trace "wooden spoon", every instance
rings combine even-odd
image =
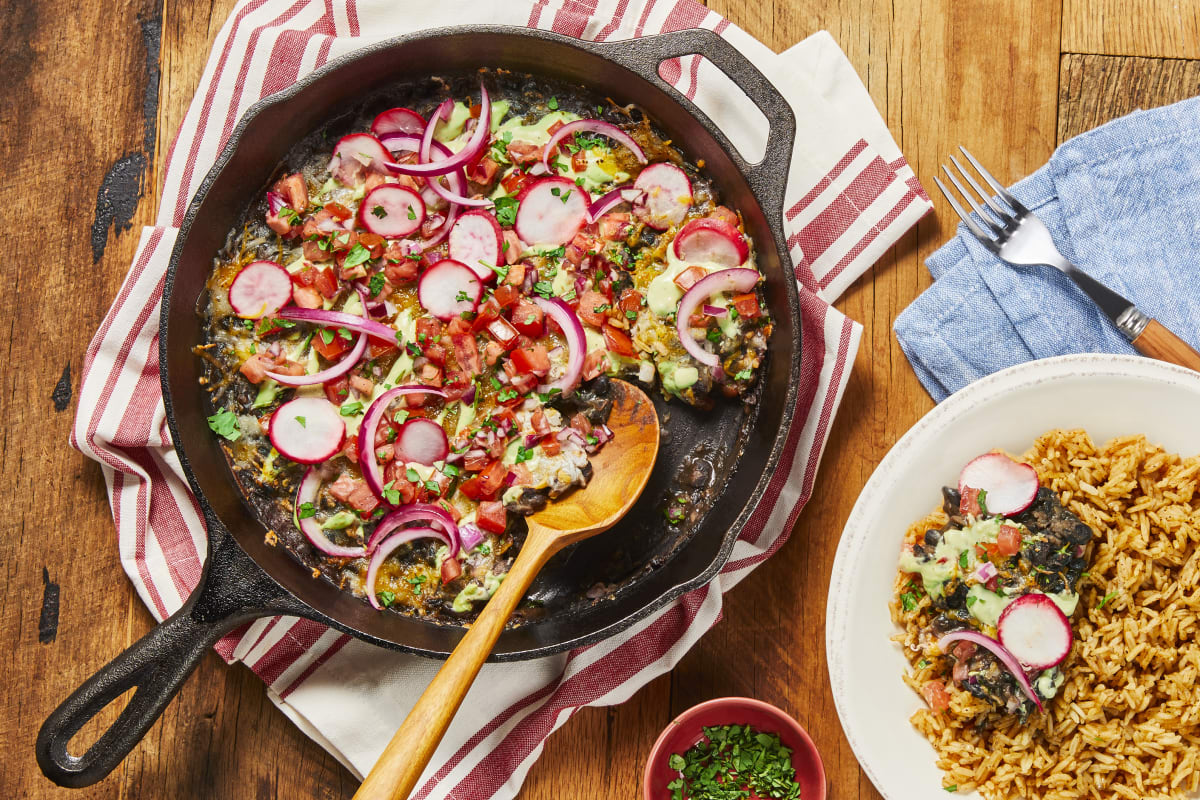
[[[655,463],[659,445],[659,424],[653,404],[641,390],[624,381],[612,380],[614,404],[608,422],[615,437],[590,459],[595,471],[590,483],[527,518],[528,534],[518,556],[500,586],[414,706],[354,796],[355,800],[404,800],[409,796],[516,606],[546,561],[562,548],[609,529],[618,522],[640,496]]]

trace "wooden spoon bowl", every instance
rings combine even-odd
[[[659,425],[654,406],[644,392],[625,381],[612,380],[613,405],[608,424],[615,437],[590,459],[595,473],[586,488],[576,490],[527,518],[528,534],[515,561],[500,586],[410,712],[354,796],[355,800],[403,800],[409,796],[514,610],[547,560],[562,548],[602,532],[616,524],[638,499],[654,467],[659,447]]]

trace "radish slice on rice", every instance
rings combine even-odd
[[[398,436],[395,445],[398,460],[418,463],[429,466],[446,458],[449,452],[448,438],[442,426],[433,420],[422,418],[414,418],[405,423]]]
[[[957,488],[961,494],[968,487],[986,492],[982,503],[988,513],[1009,516],[1016,514],[1029,507],[1036,497],[1039,483],[1036,471],[1032,466],[1015,461],[1003,453],[993,452],[976,457],[964,467],[960,474]]]
[[[387,238],[403,238],[418,230],[426,217],[425,205],[421,196],[411,189],[395,184],[384,184],[375,188],[365,196],[359,208],[358,214],[360,225],[371,232]]]
[[[463,263],[470,267],[480,279],[486,282],[495,276],[494,268],[502,262],[503,236],[500,226],[492,215],[484,211],[474,210],[465,213],[459,217],[449,235],[448,252],[450,258]]]
[[[386,134],[395,133],[402,133],[420,135],[426,124],[425,119],[418,113],[406,107],[397,107],[385,111],[375,117],[370,129],[374,134],[382,139]]]
[[[287,271],[277,263],[270,261],[255,261],[244,267],[234,278],[229,287],[228,296],[230,305],[238,316],[245,319],[255,319],[274,314],[292,300],[292,281]]]
[[[997,628],[999,640],[1028,670],[1044,670],[1058,665],[1068,656],[1073,639],[1073,634],[1068,618],[1051,598],[1042,593],[1031,593],[1022,596],[1011,602],[1000,615]]]
[[[371,403],[361,422],[359,429],[359,441],[374,444],[380,421],[392,402],[399,397],[411,394],[429,394],[445,398],[445,394],[441,389],[420,385],[405,385],[388,390]],[[374,446],[359,448],[359,462],[360,470],[369,487],[382,501],[391,505],[383,495],[384,482],[382,472],[379,466]]]
[[[379,568],[391,553],[404,544],[421,538],[434,538],[444,543],[450,550],[451,558],[457,551],[457,541],[442,531],[428,527],[418,527],[399,530],[386,538],[375,549],[370,560],[365,580],[365,588],[370,604],[378,610],[384,609],[377,597],[375,589],[378,577]],[[378,525],[382,529],[388,521],[387,516]]]
[[[675,165],[666,163],[655,163],[643,169],[634,183],[634,188],[643,191],[642,197],[633,204],[633,211],[636,216],[652,228],[663,230],[682,222],[693,203],[691,182],[684,171]]]
[[[722,220],[712,219],[696,219],[686,223],[676,236],[672,244],[675,254],[680,260],[691,263],[714,263],[727,268],[736,267],[744,263],[749,255],[749,248],[744,237],[734,226]]]
[[[761,276],[756,270],[745,268],[731,268],[712,273],[696,282],[682,297],[676,315],[676,331],[681,344],[688,353],[699,362],[713,368],[720,369],[720,358],[717,354],[704,349],[691,334],[690,318],[694,311],[716,294],[735,291],[742,293],[751,292]]]
[[[587,192],[572,181],[561,177],[548,177],[533,182],[524,188],[518,196],[519,205],[516,215],[514,227],[521,240],[534,246],[554,247],[568,243],[574,238],[586,221],[591,199]]]
[[[965,640],[985,648],[994,654],[1015,678],[1025,694],[1036,706],[1041,711],[1045,711],[1042,703],[1035,691],[1018,659],[1006,648],[999,642],[978,632],[969,630],[961,630],[948,633],[940,638],[937,643],[938,648],[945,652],[949,652],[949,645],[955,641]]]
[[[316,550],[326,555],[341,558],[357,558],[367,556],[367,549],[363,546],[349,546],[337,545],[330,540],[319,522],[312,515],[302,519],[298,514],[303,505],[308,504],[315,506],[322,481],[318,470],[310,466],[306,471],[298,488],[294,504],[294,522]]]
[[[275,411],[270,420],[269,431],[270,440],[277,451],[296,463],[313,464],[325,461],[338,452],[344,441],[346,429],[338,408],[323,397],[300,397],[283,404]]]
[[[436,263],[421,275],[418,285],[418,299],[422,307],[445,322],[466,312],[475,311],[483,292],[483,284],[473,270],[461,262],[449,258]]]

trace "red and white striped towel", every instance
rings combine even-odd
[[[723,594],[782,545],[812,490],[818,463],[859,342],[860,327],[828,305],[931,207],[854,71],[828,34],[818,33],[782,54],[775,53],[694,0],[516,0],[502,4],[443,0],[400,15],[388,0],[243,0],[221,29],[197,91],[168,157],[157,227],[144,229],[133,266],[87,353],[72,444],[102,464],[112,505],[123,565],[145,603],[159,620],[179,608],[200,577],[206,533],[168,437],[157,371],[158,312],[169,255],[189,200],[247,107],[336,57],[381,39],[421,29],[472,21],[539,27],[587,39],[613,40],[693,27],[713,29],[743,51],[780,89],[795,109],[798,127],[785,220],[804,316],[801,392],[782,464],[719,577],[612,639],[568,653],[520,664],[486,665],[423,779],[415,798],[513,798],[549,734],[585,705],[617,704],[675,664],[719,618]],[[224,659],[244,662],[267,683],[272,701],[355,774],[365,774],[439,664],[379,649],[303,619],[263,619],[217,644]],[[710,114],[744,153],[762,152],[761,114],[709,62],[689,56],[663,65],[663,75]]]

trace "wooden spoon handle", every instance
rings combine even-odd
[[[1178,336],[1152,318],[1139,336],[1132,341],[1133,346],[1146,356],[1200,371],[1200,354]]]
[[[354,796],[354,800],[405,800],[412,791],[512,613],[546,560],[562,546],[557,538],[531,521],[528,535],[516,560],[496,592],[411,710]]]

